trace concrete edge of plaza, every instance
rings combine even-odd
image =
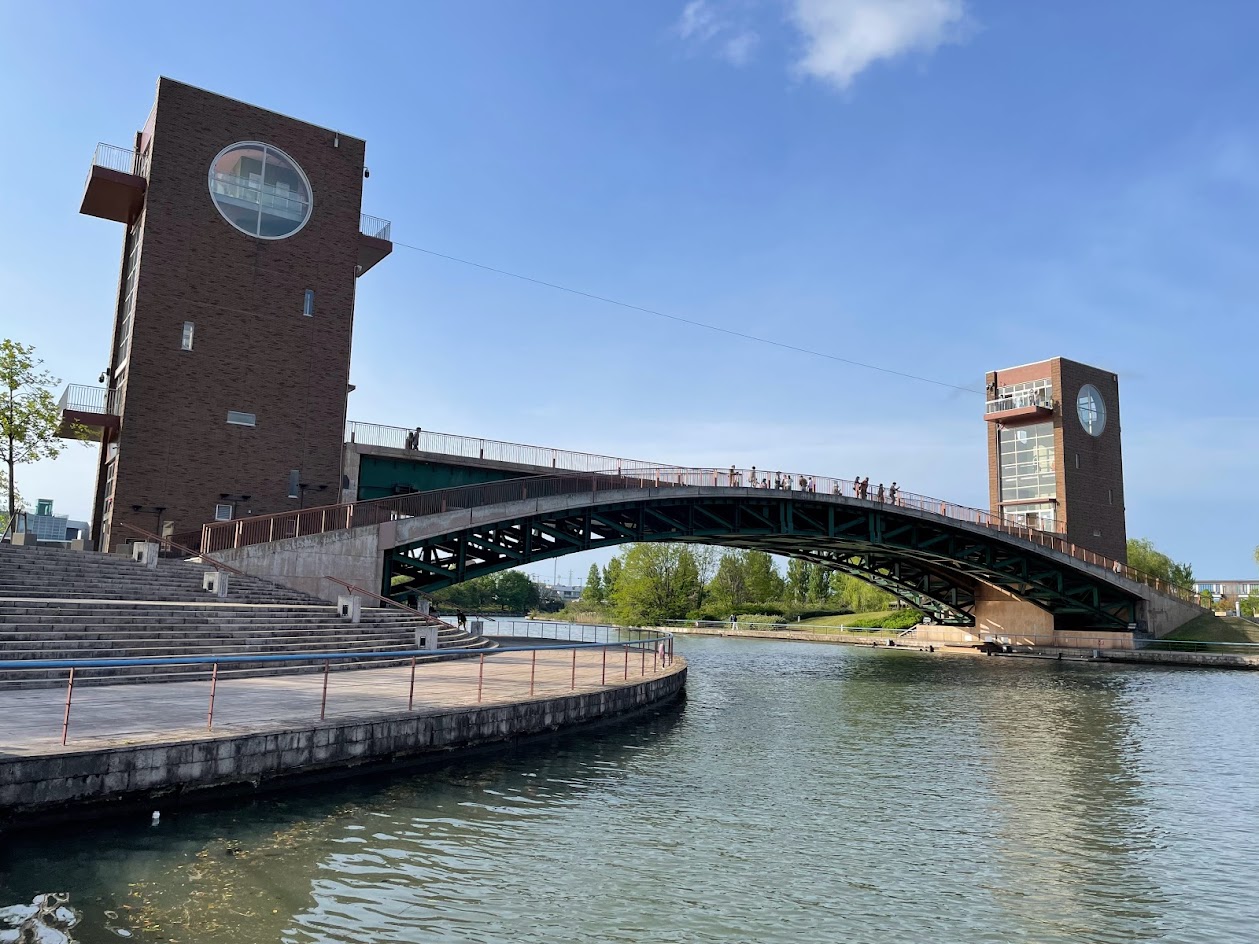
[[[628,719],[645,711],[666,707],[683,697],[687,673],[686,660],[677,657],[671,666],[649,679],[609,685],[598,690],[469,707],[397,711],[262,728],[242,733],[205,733],[200,736],[75,749],[60,748],[42,754],[0,755],[0,829],[12,831],[58,823],[173,809],[280,790],[308,782],[349,778],[445,762],[459,756]]]

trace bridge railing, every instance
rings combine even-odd
[[[878,507],[884,505],[906,508],[941,518],[1001,531],[1189,602],[1198,602],[1193,591],[1167,582],[1070,542],[1059,533],[1033,528],[1020,521],[932,497],[877,486],[871,489],[851,480],[742,469],[658,468],[526,477],[476,485],[456,487],[207,524],[203,529],[201,551],[210,553],[291,538],[516,501],[644,488],[730,487],[847,497]]]
[[[610,471],[632,472],[661,469],[661,463],[626,459],[594,454],[438,432],[350,421],[346,428],[346,440],[351,443],[511,464],[589,473]]]

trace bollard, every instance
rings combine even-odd
[[[337,602],[338,614],[341,618],[346,619],[355,624],[359,623],[361,619],[361,613],[362,599],[357,595],[350,594],[348,595],[339,595]]]

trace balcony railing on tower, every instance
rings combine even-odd
[[[360,234],[358,252],[358,266],[357,275],[362,275],[392,252],[391,225],[389,221],[365,214],[360,215]]]
[[[986,401],[985,419],[990,422],[1004,422],[1026,418],[1037,418],[1052,415],[1055,408],[1055,401],[1049,396],[1039,391],[1031,391]]]
[[[127,224],[135,219],[143,205],[148,173],[148,158],[134,150],[102,143],[97,146],[87,178],[80,213]]]
[[[58,403],[61,413],[61,423],[58,433],[62,438],[80,439],[85,435],[99,436],[105,429],[116,429],[119,424],[119,399],[117,389],[85,385],[69,384]]]

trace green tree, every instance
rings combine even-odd
[[[807,601],[810,582],[814,566],[810,561],[792,558],[787,562],[787,575],[786,579],[788,598],[793,602],[802,603]]]
[[[622,564],[621,557],[617,556],[610,560],[603,570],[603,589],[605,602],[613,602],[617,584],[622,572]]]
[[[832,598],[832,577],[833,573],[830,569],[816,563],[811,570],[808,591],[808,601],[816,603],[826,603]]]
[[[591,563],[588,574],[582,594],[582,600],[591,603],[599,604],[605,601],[604,587],[599,568],[597,564]]]
[[[750,600],[747,569],[748,551],[731,550],[722,555],[714,575],[708,586],[709,600],[722,610],[735,611]]]
[[[1129,539],[1127,543],[1127,558],[1129,566],[1187,590],[1193,590],[1193,576],[1191,564],[1175,562],[1166,554],[1158,550],[1150,539]]]
[[[746,559],[746,577],[749,603],[775,602],[783,600],[786,594],[786,585],[776,568],[770,554],[762,551],[748,551]]]
[[[842,574],[835,577],[836,590],[835,594],[848,609],[856,613],[875,612],[890,609],[895,601],[895,597],[871,584],[851,575]]]
[[[691,548],[676,544],[643,543],[627,546],[618,558],[621,562],[621,572],[616,581],[612,599],[620,619],[632,625],[658,624],[666,620],[683,618],[696,605],[700,590],[698,571]]]
[[[67,447],[59,437],[60,411],[50,389],[60,382],[41,368],[42,361],[33,356],[34,348],[6,339],[0,342],[0,459],[5,465],[7,483],[6,524],[17,509],[16,466],[47,458],[56,458]]]
[[[512,570],[498,574],[494,589],[498,604],[505,612],[526,613],[537,606],[540,600],[539,590],[526,574]]]

